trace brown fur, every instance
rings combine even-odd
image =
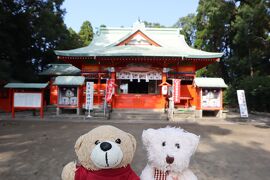
[[[121,163],[117,166],[114,168],[118,168],[123,167],[131,163],[134,154],[136,149],[136,141],[134,137],[130,134],[123,131],[113,126],[106,125],[104,126],[100,126],[79,137],[74,146],[76,154],[78,158],[79,164],[80,164],[87,169],[92,170],[99,170],[99,168],[95,166],[90,157],[92,150],[95,146],[95,141],[99,140],[100,142],[108,140],[110,141],[114,141],[119,138],[120,140],[121,138],[121,144],[119,145],[124,155]],[[74,180],[75,175],[76,165],[74,162],[70,162],[64,167],[62,172],[62,176],[61,176],[63,180]]]

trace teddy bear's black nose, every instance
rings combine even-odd
[[[107,142],[103,142],[100,144],[100,148],[104,151],[107,151],[111,149],[112,147],[113,146],[109,143]]]
[[[174,157],[171,157],[167,155],[166,160],[166,161],[168,164],[172,164],[174,161]]]

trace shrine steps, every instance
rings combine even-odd
[[[154,110],[136,109],[114,109],[111,114],[110,117],[110,119],[115,120],[135,120],[133,121],[140,120],[162,120],[166,121],[167,119],[167,114],[162,110]]]
[[[174,112],[172,121],[182,121],[184,119],[195,119],[195,110],[191,108],[176,108],[178,109],[174,109]]]

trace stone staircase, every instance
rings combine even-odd
[[[135,120],[133,121],[140,120],[162,120],[166,121],[167,119],[167,114],[163,112],[165,111],[159,110],[154,110],[136,109],[114,109],[111,114],[111,115],[110,119],[113,120]]]
[[[176,121],[189,120],[194,120],[195,118],[195,110],[192,108],[176,108],[178,109],[174,109],[174,111],[172,121]]]
[[[95,109],[91,110],[90,116],[91,114],[91,119],[100,119],[121,120],[149,120],[168,121],[168,115],[163,110],[133,109],[113,109],[109,114],[109,110],[108,108],[104,116],[104,106],[100,105],[101,106],[94,106],[94,108]],[[175,108],[173,114],[173,118],[169,120],[172,121],[184,121],[188,120],[188,121],[196,119],[195,118],[195,110],[191,108]],[[88,110],[83,110],[83,111],[80,116],[70,110],[66,110],[59,116],[57,117],[65,117],[65,118],[69,117],[75,119],[80,119],[83,117],[87,119],[88,114]],[[46,107],[45,111],[45,115],[56,116],[56,107],[52,105]]]
[[[93,116],[95,118],[110,119],[110,113],[109,111],[111,110],[107,109],[106,110],[104,113],[104,105],[102,104],[103,105],[95,106],[94,105],[93,111],[92,109],[91,116]],[[89,112],[85,112],[86,116],[88,113]]]

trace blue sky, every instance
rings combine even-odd
[[[65,0],[63,6],[66,10],[64,20],[67,26],[72,28],[78,32],[84,20],[88,20],[92,23],[93,28],[98,27],[102,24],[111,27],[118,27],[122,26],[129,27],[139,18],[144,21],[153,22],[157,22],[163,25],[167,26],[171,26],[177,21],[179,17],[183,17],[190,13],[195,13],[198,5],[198,0],[135,0],[137,1],[126,0]]]

